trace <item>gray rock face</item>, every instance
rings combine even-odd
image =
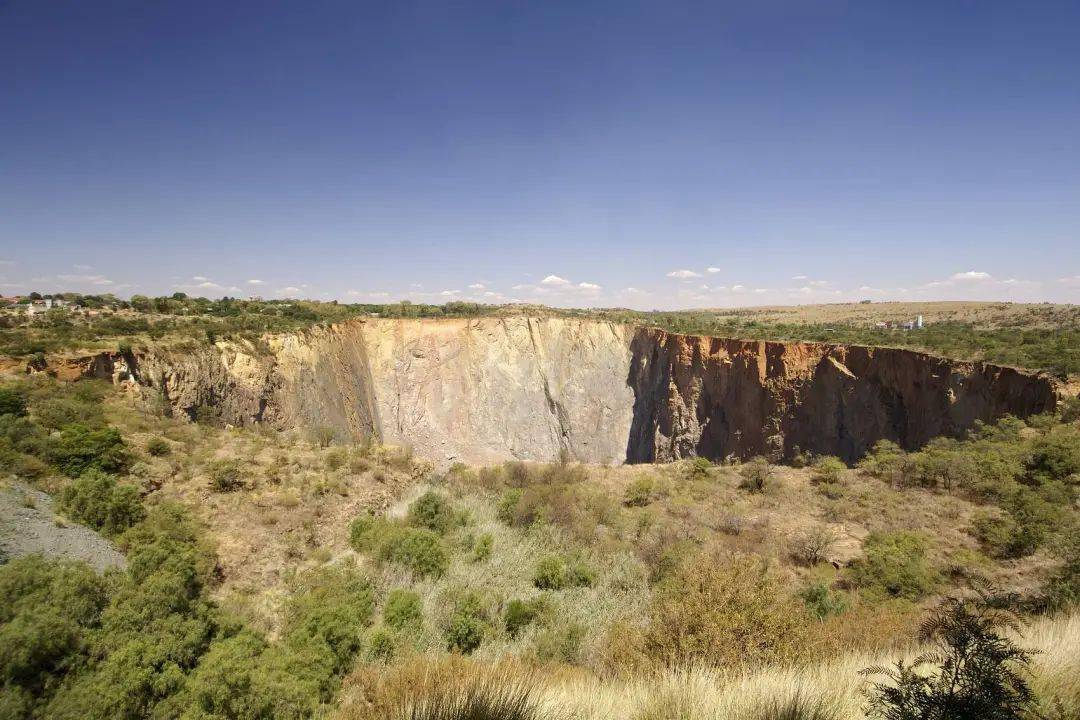
[[[264,338],[262,343],[220,342],[187,351],[151,348],[127,358],[101,355],[86,361],[87,372],[103,377],[129,377],[142,394],[160,399],[193,418],[201,405],[211,407],[229,424],[264,422],[280,427],[331,426],[349,438],[376,436],[388,443],[411,446],[417,454],[444,466],[454,462],[487,463],[509,459],[552,460],[563,457],[589,462],[665,461],[698,455],[716,459],[757,455],[790,456],[797,450],[856,459],[882,437],[914,449],[936,435],[951,435],[1008,413],[1021,417],[1054,409],[1056,385],[1045,376],[979,363],[954,362],[912,351],[809,343],[780,343],[688,336],[581,319],[512,317],[502,318],[427,320],[366,319]]]

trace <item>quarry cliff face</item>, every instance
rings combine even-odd
[[[998,366],[950,361],[907,350],[804,343],[778,343],[677,335],[658,330],[580,319],[514,317],[441,320],[366,319],[265,338],[262,346],[228,341],[187,351],[151,348],[120,356],[97,356],[85,364],[84,373],[131,382],[141,393],[191,417],[207,411],[234,425],[264,422],[280,428],[329,426],[352,438],[375,436],[388,443],[406,445],[437,464],[498,462],[506,459],[551,460],[563,457],[589,462],[650,462],[700,456],[716,459],[765,455],[779,459],[800,451],[856,459],[879,439],[890,439],[911,450],[937,435],[955,435],[976,423],[1009,414],[1025,416],[1053,409],[1057,396],[1050,378]]]

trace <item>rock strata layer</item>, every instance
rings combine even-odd
[[[61,363],[52,368],[60,376],[85,375],[131,383],[140,393],[194,419],[204,413],[234,425],[264,422],[280,428],[326,426],[352,439],[374,436],[387,443],[405,445],[438,464],[569,458],[589,462],[650,462],[702,456],[712,459],[766,455],[777,459],[804,452],[856,459],[882,438],[912,450],[937,435],[957,435],[975,424],[1010,414],[1022,417],[1054,409],[1057,390],[1050,377],[987,364],[951,361],[908,350],[808,343],[783,343],[678,335],[657,330],[582,319],[515,317],[441,320],[365,319],[265,338],[258,344],[228,341],[194,348],[145,348],[123,355],[108,353]]]

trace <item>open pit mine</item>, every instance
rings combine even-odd
[[[568,458],[585,462],[664,462],[698,455],[715,460],[763,455],[779,460],[801,452],[857,459],[882,438],[913,450],[935,436],[957,436],[977,423],[1010,414],[1022,417],[1054,409],[1057,397],[1054,381],[1047,376],[984,363],[954,361],[908,350],[812,343],[754,341],[673,334],[659,330],[584,319],[511,317],[474,319],[363,319],[263,338],[261,342],[227,341],[196,347],[152,347],[71,359],[49,370],[58,374],[110,378],[193,418],[205,406],[230,425],[266,423],[281,429],[331,426],[344,438],[376,437],[383,442],[408,446],[437,465]]]

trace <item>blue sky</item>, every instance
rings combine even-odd
[[[53,290],[291,296],[363,301],[521,300],[561,305],[668,308],[877,299],[999,299],[1080,302],[1080,3],[1074,2],[604,2],[357,2],[353,0],[186,2],[0,0],[0,291]]]

